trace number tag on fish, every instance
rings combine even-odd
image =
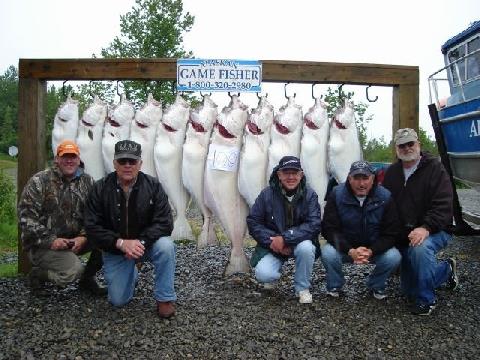
[[[239,162],[239,158],[240,150],[235,147],[224,146],[222,145],[210,144],[209,149],[207,160],[207,165],[209,169],[213,169],[218,170],[234,172],[238,169]]]

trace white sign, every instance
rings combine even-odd
[[[13,157],[17,155],[18,153],[18,148],[15,146],[10,146],[8,149],[8,154]]]
[[[219,145],[214,144],[210,144],[207,159],[207,165],[209,169],[213,169],[217,170],[233,172],[237,170],[239,162],[240,149],[236,147]]]
[[[211,60],[199,59],[177,59],[177,91],[222,91],[245,92],[261,92],[262,66],[259,61],[249,60],[227,60],[215,59]]]

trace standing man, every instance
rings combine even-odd
[[[402,254],[401,285],[403,293],[410,299],[416,301],[412,313],[420,315],[430,315],[436,304],[435,289],[446,283],[447,288],[454,290],[458,287],[458,280],[455,259],[449,259],[445,261],[437,262],[436,254],[448,244],[452,237],[448,230],[452,223],[453,199],[451,184],[447,173],[440,161],[432,156],[421,152],[417,134],[413,129],[406,128],[397,130],[394,137],[396,153],[399,160],[388,168],[386,172],[383,185],[390,190],[396,202],[403,228],[398,245]]]
[[[79,287],[96,295],[106,295],[106,289],[98,285],[95,279],[95,273],[102,268],[102,258],[100,250],[92,249],[91,243],[87,239],[84,227],[84,204],[87,196],[94,183],[93,179],[80,168],[80,154],[78,146],[74,142],[66,140],[58,145],[53,166],[34,175],[27,183],[21,195],[18,205],[18,216],[21,232],[21,238],[24,249],[28,254],[32,267],[29,277],[29,282],[32,289],[37,292],[42,289],[44,282],[49,281],[62,287],[80,278]],[[85,267],[78,256],[91,250],[91,255]]]
[[[154,264],[155,277],[154,296],[157,302],[157,314],[164,319],[174,315],[176,295],[174,288],[175,258],[175,246],[170,236],[173,229],[172,215],[167,196],[157,179],[141,172],[141,145],[133,141],[124,140],[116,143],[113,163],[115,171],[96,182],[86,204],[85,222],[88,235],[103,251],[105,277],[108,287],[108,299],[115,306],[119,307],[128,303],[133,297],[138,275],[136,262],[148,260]]]
[[[295,266],[294,287],[300,303],[312,303],[312,296],[309,290],[311,285],[311,277],[316,254],[319,249],[318,237],[321,221],[321,212],[317,195],[312,189],[306,186],[306,182],[299,158],[292,156],[284,156],[274,169],[270,177],[269,186],[260,193],[253,206],[247,218],[247,223],[250,234],[258,243],[250,262],[255,271],[256,279],[270,288],[281,276],[281,268],[284,261],[292,255],[295,259]]]
[[[400,263],[401,259],[400,253],[394,246],[400,230],[400,225],[394,202],[389,191],[375,183],[375,170],[367,161],[357,161],[352,163],[346,183],[342,183],[334,188],[328,198],[322,223],[322,234],[328,243],[322,247],[322,262],[326,270],[327,294],[333,297],[338,297],[341,289],[345,282],[342,270],[342,263],[352,263],[358,265],[372,263],[376,265],[366,282],[367,287],[371,290],[374,297],[379,300],[386,298],[385,288],[387,279]]]

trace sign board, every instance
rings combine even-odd
[[[262,66],[259,61],[249,60],[230,60],[214,59],[210,60],[202,59],[177,59],[177,91],[209,91],[254,92],[261,92]]]
[[[17,155],[18,153],[18,148],[15,146],[10,146],[8,149],[8,151],[9,155],[13,157]]]

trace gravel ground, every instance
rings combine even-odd
[[[161,320],[155,315],[152,294],[152,267],[147,263],[142,269],[140,281],[133,301],[124,308],[114,309],[104,298],[96,299],[78,291],[74,285],[65,289],[50,288],[51,296],[37,297],[30,294],[24,278],[0,279],[0,359],[182,359],[187,358],[210,359],[251,359],[256,358],[279,359],[372,358],[422,358],[477,359],[480,339],[479,325],[480,283],[478,275],[480,270],[480,237],[465,237],[456,239],[440,256],[454,256],[458,259],[461,286],[455,294],[445,290],[439,290],[439,306],[429,318],[412,316],[398,290],[399,277],[392,277],[388,289],[390,297],[384,301],[375,300],[366,292],[363,281],[370,266],[345,266],[347,281],[344,296],[338,299],[329,298],[325,293],[325,271],[318,260],[315,264],[313,286],[314,303],[310,305],[299,304],[293,293],[293,262],[285,263],[284,274],[278,287],[271,292],[260,289],[249,276],[224,279],[222,273],[227,260],[228,247],[220,246],[197,250],[194,245],[179,245],[177,249],[176,287],[178,296],[177,316],[170,320]]]

